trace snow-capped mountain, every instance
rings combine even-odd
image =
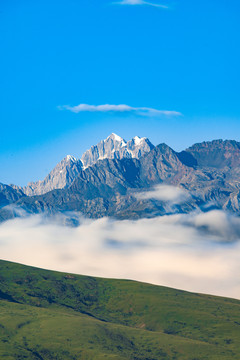
[[[126,142],[123,138],[113,133],[105,139],[101,141],[96,145],[93,146],[83,154],[81,160],[85,168],[92,165],[98,161],[98,160],[102,160],[107,158],[110,159],[135,158],[139,158],[150,151],[154,148],[153,144],[146,138],[141,138],[137,136]]]
[[[112,134],[92,147],[84,153],[81,159],[77,159],[71,155],[67,155],[61,162],[57,164],[55,168],[48,174],[44,180],[35,182],[28,183],[27,187],[20,188],[26,195],[30,196],[37,195],[41,195],[55,189],[61,189],[68,188],[79,174],[84,169],[95,164],[98,160],[102,160],[106,158],[110,159],[135,158],[139,158],[154,148],[150,141],[146,138],[135,137],[127,143],[123,138],[113,133]]]

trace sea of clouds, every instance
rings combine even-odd
[[[132,279],[196,292],[232,297],[240,299],[240,218],[221,211],[211,211],[206,213],[196,212],[189,214],[180,214],[158,217],[152,219],[128,220],[115,220],[108,218],[103,218],[96,220],[90,220],[74,214],[80,225],[73,227],[65,226],[67,217],[73,217],[73,214],[66,214],[50,218],[44,215],[37,215],[10,220],[0,225],[0,249],[1,259],[12,261],[43,268],[75,273],[104,277]]]

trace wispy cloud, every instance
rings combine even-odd
[[[168,7],[168,6],[160,4],[152,3],[147,1],[141,0],[121,0],[123,1],[113,2],[113,4],[124,5],[147,5],[156,7],[163,8],[167,9]]]
[[[136,193],[135,196],[140,200],[146,200],[153,199],[165,202],[168,202],[173,205],[174,204],[178,204],[182,203],[186,201],[191,197],[189,193],[186,191],[175,186],[165,185],[159,184],[161,185],[156,185],[152,190]]]
[[[120,113],[127,112],[133,112],[137,113],[141,115],[157,115],[174,116],[178,116],[182,115],[181,113],[176,111],[162,110],[146,107],[134,107],[124,104],[115,105],[115,104],[92,105],[87,104],[80,104],[76,106],[73,106],[65,105],[57,107],[61,110],[65,109],[75,113],[84,112],[122,112]]]

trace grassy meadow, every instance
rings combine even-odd
[[[192,293],[133,281],[105,279],[44,270],[4,261],[0,261],[0,359],[9,360],[18,359],[71,360],[101,360],[105,359],[124,360],[165,360],[170,359],[201,360],[240,359],[240,301],[232,299]]]

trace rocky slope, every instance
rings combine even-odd
[[[220,169],[227,167],[233,168],[240,167],[240,143],[236,141],[232,140],[222,140],[221,139],[212,141],[199,143],[195,144],[191,147],[185,151],[189,153],[196,159],[198,166],[205,167],[210,167]]]
[[[23,192],[19,189],[5,184],[0,183],[0,208],[11,204],[15,202],[21,198],[25,196]]]
[[[55,189],[63,189],[70,186],[75,178],[76,178],[82,169],[83,166],[81,161],[73,157],[74,156],[67,155],[47,176],[43,181],[31,182],[25,187],[21,189],[25,194],[29,196],[36,195],[40,195],[48,192]]]

